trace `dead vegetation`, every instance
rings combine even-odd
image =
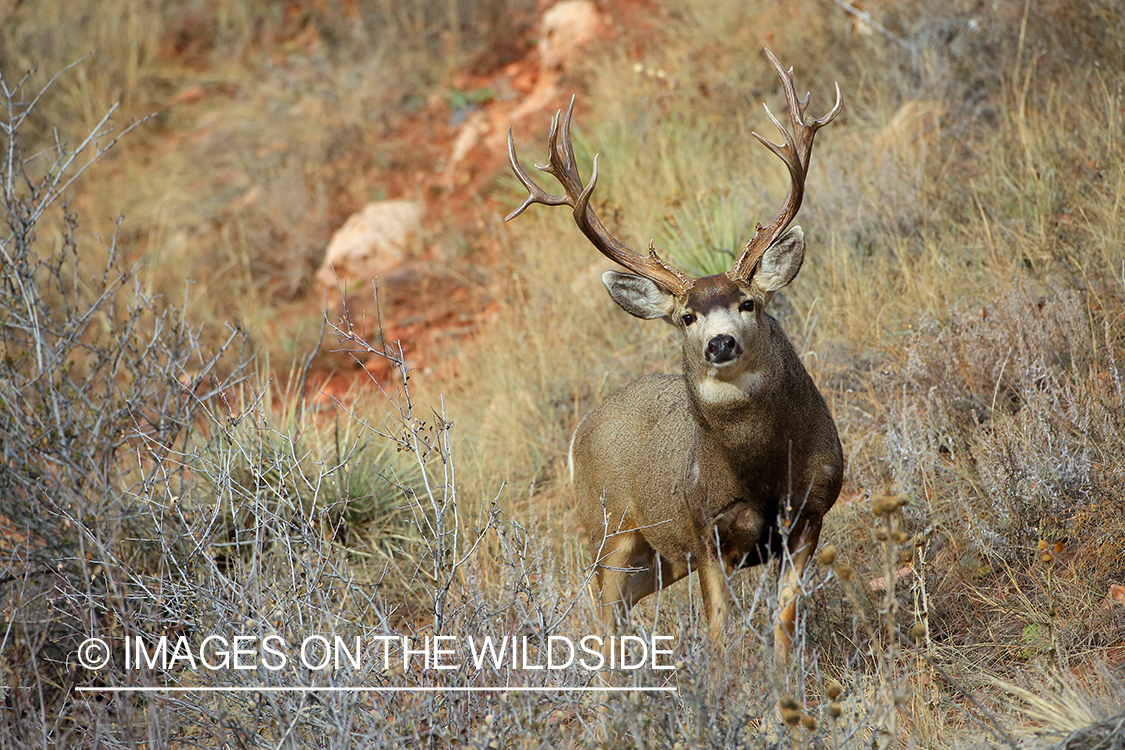
[[[565,451],[576,421],[605,395],[642,374],[679,368],[668,333],[644,326],[597,324],[614,313],[596,278],[603,266],[561,218],[544,211],[508,229],[498,220],[520,200],[512,177],[449,184],[439,172],[461,111],[488,104],[482,84],[529,53],[536,9],[524,2],[242,4],[201,0],[169,8],[137,0],[110,15],[96,3],[20,3],[0,10],[0,73],[8,90],[4,135],[4,180],[0,528],[0,747],[652,745],[842,747],[1119,747],[1122,741],[1125,554],[1125,224],[1122,220],[1125,29],[1113,3],[1017,0],[978,5],[866,2],[861,16],[832,3],[606,3],[611,30],[567,75],[585,129],[575,135],[580,168],[601,152],[598,214],[634,247],[653,236],[692,271],[725,264],[785,189],[784,175],[747,133],[768,130],[760,102],[783,108],[761,47],[767,44],[806,81],[840,81],[846,110],[819,144],[803,211],[810,252],[799,281],[773,305],[834,412],[846,454],[846,486],[824,529],[837,558],[809,571],[792,672],[770,666],[771,572],[742,576],[725,656],[700,638],[696,594],[684,583],[635,613],[639,632],[676,635],[675,695],[253,693],[90,696],[74,687],[235,687],[302,684],[401,687],[591,684],[586,670],[402,671],[369,660],[353,671],[259,673],[75,668],[74,652],[85,637],[233,635],[529,635],[582,635],[594,628],[565,475]],[[409,269],[376,318],[320,334],[322,294],[309,283],[330,229],[370,199],[404,194],[434,205],[419,266],[442,264],[454,281],[431,284],[464,310],[496,300],[470,334],[407,340],[409,372],[378,334],[381,322],[411,334],[447,317],[410,327]],[[117,128],[157,110],[64,194],[43,193],[45,178],[118,100]],[[332,376],[355,382],[340,409],[300,387]],[[621,676],[620,686],[665,686],[668,674],[645,670]],[[532,161],[547,115],[515,134]],[[53,73],[93,51],[29,107]],[[25,68],[41,71],[15,90]]]

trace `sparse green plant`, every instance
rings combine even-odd
[[[676,263],[696,276],[704,276],[725,272],[750,235],[752,222],[744,208],[740,209],[730,187],[708,189],[686,199],[674,216],[662,218],[657,245],[667,249],[669,257]]]

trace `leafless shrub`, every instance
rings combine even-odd
[[[905,363],[888,390],[902,394],[886,428],[887,458],[898,486],[927,498],[936,494],[923,486],[934,476],[943,492],[959,485],[963,494],[966,471],[976,475],[985,518],[978,529],[990,539],[976,541],[1006,549],[1011,545],[1027,547],[1041,537],[1046,527],[1058,528],[1105,488],[1094,449],[1097,438],[1119,440],[1120,428],[1088,381],[1091,368],[1101,363],[1098,349],[1089,346],[1096,333],[1080,296],[1068,290],[1040,295],[1028,279],[1019,279],[990,302],[961,305],[950,312],[948,320],[925,322],[906,348]]]
[[[0,721],[0,746],[69,741],[85,713],[69,701],[69,692],[81,674],[69,661],[82,634],[107,633],[120,628],[127,611],[165,618],[156,599],[139,601],[117,585],[130,578],[131,566],[159,565],[151,519],[138,512],[137,499],[157,490],[182,493],[186,477],[174,457],[192,434],[196,414],[243,375],[248,359],[237,356],[242,333],[230,329],[221,348],[209,355],[198,348],[198,331],[185,322],[182,312],[146,295],[113,238],[88,252],[76,219],[64,203],[70,185],[125,132],[113,125],[113,108],[74,146],[57,133],[53,146],[32,154],[24,151],[21,132],[55,79],[39,90],[31,89],[31,74],[14,83],[0,75],[0,186],[4,224],[0,236],[0,429],[4,462],[0,462],[0,493],[3,497],[0,593],[7,613],[0,648],[5,664],[5,721]],[[45,250],[46,236],[55,239],[55,249]]]

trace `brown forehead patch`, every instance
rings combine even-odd
[[[689,291],[686,302],[688,308],[700,314],[704,314],[714,309],[731,306],[740,301],[745,294],[737,283],[731,280],[724,274],[719,274],[697,279]]]

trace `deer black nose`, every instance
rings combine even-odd
[[[730,362],[742,353],[742,349],[738,342],[730,334],[720,334],[713,337],[708,343],[705,350],[705,356],[708,362],[715,364],[722,364]]]

